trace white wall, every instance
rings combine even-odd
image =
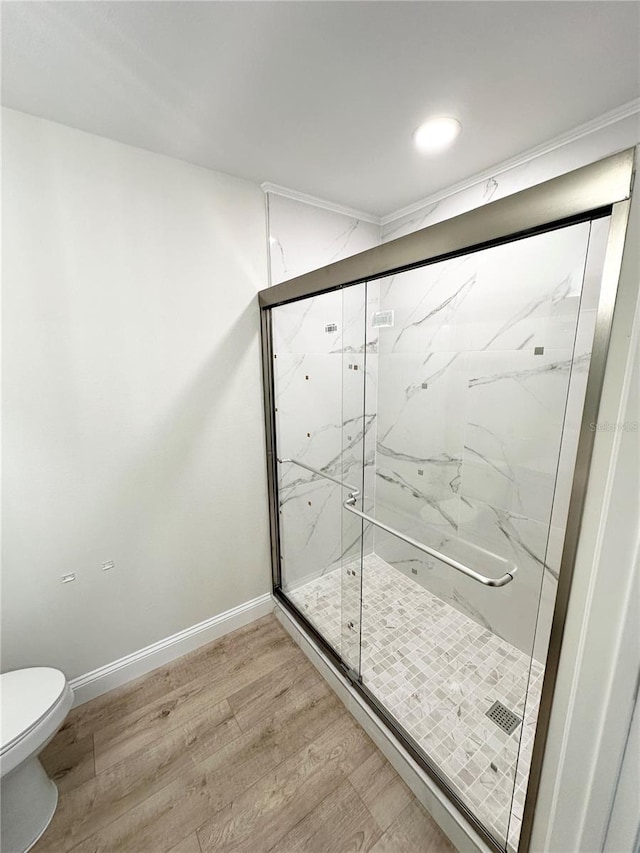
[[[9,110],[3,110],[4,530],[2,602],[3,669],[37,664],[56,665],[73,678],[268,591],[270,579],[256,291],[268,284],[263,193],[256,185]],[[60,575],[75,571],[77,581],[62,585]],[[100,569],[107,559],[116,562],[111,572]]]

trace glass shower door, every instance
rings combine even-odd
[[[278,588],[340,660],[344,670],[379,707],[473,823],[502,849],[517,849],[548,644],[593,336],[609,218],[568,226],[271,308],[280,571]]]
[[[359,676],[363,521],[342,509],[350,494],[362,507],[366,454],[371,469],[374,449],[370,437],[373,414],[367,415],[364,404],[366,368],[366,283],[274,307],[272,321],[280,554],[280,589],[343,661],[345,668],[354,679]]]
[[[516,850],[559,567],[569,493],[598,296],[600,264],[609,220],[570,226],[380,279],[369,285],[368,325],[377,349],[369,367],[376,372],[375,465],[364,496],[378,524],[370,537],[371,548],[363,552],[361,663],[362,685],[388,712],[462,806],[503,847]]]

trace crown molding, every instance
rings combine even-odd
[[[636,98],[594,119],[580,125],[544,143],[527,150],[509,159],[498,163],[486,169],[404,207],[383,216],[379,216],[342,205],[266,181],[260,185],[263,192],[277,195],[350,217],[378,225],[384,226],[422,210],[426,206],[432,205],[458,193],[473,187],[512,169],[525,165],[540,157],[562,148],[608,127],[640,113],[640,98]]]
[[[544,143],[471,176],[458,183],[430,195],[412,204],[380,217],[380,224],[384,226],[421,210],[425,207],[436,203],[514,168],[524,165],[538,158],[640,113],[640,98],[637,98],[594,119],[578,126]]]
[[[373,214],[338,204],[282,186],[268,182],[265,182],[260,185],[263,192],[277,195],[307,204],[352,218],[372,223],[377,225],[381,225],[381,218]]]

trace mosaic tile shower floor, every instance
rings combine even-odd
[[[508,836],[508,851],[517,849],[544,669],[542,665],[467,617],[385,562],[374,553],[364,558],[362,602],[362,680],[441,769],[463,801],[502,844]],[[346,659],[350,657],[353,649],[342,647],[342,638],[354,636],[345,623],[358,617],[357,597],[348,591],[346,565],[287,592],[288,597]],[[496,699],[525,721],[509,736],[485,715]]]

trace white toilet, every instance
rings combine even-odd
[[[46,667],[34,667],[0,674],[0,739],[1,811],[0,848],[3,853],[23,853],[31,848],[44,832],[55,812],[58,796],[56,785],[47,775],[38,759],[39,754],[62,725],[73,703],[73,692],[63,673],[55,669]]]

